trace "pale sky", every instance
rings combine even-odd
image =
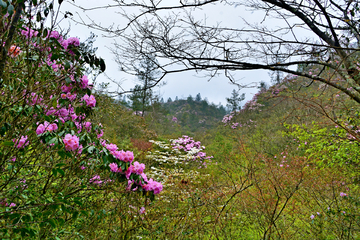
[[[203,99],[206,97],[210,102],[217,104],[220,102],[226,106],[226,97],[230,97],[233,89],[237,89],[237,87],[231,84],[227,78],[222,74],[210,80],[201,73],[191,72],[184,73],[180,73],[168,75],[163,79],[167,84],[159,89],[161,95],[165,101],[170,97],[174,100],[177,95],[180,98],[185,98],[191,94],[194,98],[200,92]],[[117,39],[108,38],[106,33],[94,30],[80,24],[76,24],[70,20],[66,20],[61,23],[62,28],[71,27],[70,35],[78,38],[83,42],[90,34],[90,32],[94,32],[98,37],[94,45],[98,48],[97,55],[105,59],[106,65],[106,73],[110,78],[122,83],[121,85],[123,89],[128,90],[136,85],[136,78],[119,71],[117,65],[114,60],[114,57],[108,48],[112,47],[112,43]],[[215,24],[219,23],[223,26],[242,27],[237,25],[241,22],[236,20],[239,16],[252,21],[261,21],[264,15],[259,12],[253,13],[244,9],[218,4],[213,6],[209,5],[197,11],[195,16],[202,18],[207,18],[207,23]],[[89,11],[85,12],[76,8],[68,2],[64,1],[61,7],[62,12],[69,11],[74,14],[74,18],[79,19],[79,15],[84,20],[89,23],[90,18],[103,26],[109,26],[114,23],[123,26],[127,21],[118,14],[114,8]],[[238,71],[235,76],[241,83],[246,84],[263,81],[270,83],[270,79],[268,71],[257,70],[255,71]],[[113,1],[109,0],[78,0],[74,2],[81,6],[91,7],[96,6],[104,6]],[[246,94],[246,101],[251,99],[258,90],[255,88],[244,89],[240,92]],[[104,76],[99,76],[97,83],[110,81]],[[115,85],[111,84],[110,91],[116,91]]]

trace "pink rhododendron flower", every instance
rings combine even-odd
[[[19,148],[19,149],[24,147],[28,145],[29,143],[29,141],[27,141],[28,137],[26,136],[21,136],[20,140],[16,139],[13,139],[13,143],[14,142],[16,147]]]
[[[65,108],[61,108],[59,111],[59,114],[61,117],[65,117],[69,115],[69,111]]]
[[[20,47],[15,46],[17,45],[12,45],[9,50],[8,53],[9,56],[13,58],[17,57],[21,52]]]
[[[62,92],[67,93],[69,93],[71,91],[72,87],[72,85],[68,85],[70,86],[63,85],[61,88]]]
[[[114,144],[107,144],[106,147],[110,152],[113,152],[117,150],[119,148]]]
[[[85,122],[83,126],[84,126],[84,127],[89,133],[91,130],[91,122]]]
[[[145,164],[141,163],[140,165],[140,163],[136,161],[137,162],[134,162],[132,166],[132,170],[131,171],[136,174],[139,175],[141,175],[143,172],[145,168]]]
[[[15,207],[17,205],[14,203],[12,203],[8,206],[11,207]]]
[[[340,192],[340,196],[342,197],[347,196],[347,194],[343,192]]]
[[[79,139],[76,135],[66,134],[64,139],[63,140],[63,141],[65,145],[65,149],[68,151],[75,151],[79,146]]]
[[[88,81],[89,81],[86,75],[82,75],[84,76],[80,79],[81,83],[81,87],[82,89],[86,89],[88,86]]]
[[[23,26],[23,28],[27,29],[25,30],[21,30],[21,32],[20,32],[22,35],[27,37],[28,38],[33,38],[31,37],[36,36],[38,35],[38,31],[32,30],[34,29],[30,29],[27,27]]]
[[[54,38],[60,40],[58,39],[62,39],[62,37],[59,33],[58,31],[51,31],[49,35],[50,35],[50,38]]]
[[[102,129],[101,128],[100,133],[97,134],[97,138],[101,138],[102,137],[104,133]]]
[[[56,109],[53,108],[55,107],[51,107],[50,109],[46,111],[46,115],[48,116],[53,115],[56,113]]]
[[[100,185],[104,182],[100,180],[100,176],[98,175],[96,175],[88,181],[91,183],[95,183],[94,184]]]
[[[56,123],[50,123],[52,124],[48,124],[48,127],[47,125],[46,130],[52,132],[50,131],[55,131],[59,128],[58,127]],[[47,123],[46,121],[45,123]]]
[[[39,135],[45,132],[46,130],[45,126],[43,124],[39,124],[36,130],[36,134]]]
[[[82,99],[85,101],[87,106],[90,107],[95,107],[96,103],[96,100],[94,96],[92,95],[88,96],[87,93]]]
[[[58,127],[56,123],[52,123],[50,124],[49,122],[45,121],[44,124],[39,124],[36,130],[37,135],[39,135],[45,132],[46,131],[53,132],[51,131],[55,131],[59,128]]]
[[[83,146],[81,145],[79,145],[77,153],[80,155],[81,155],[83,150]]]
[[[131,166],[125,171],[125,175],[127,179],[129,179],[132,172],[131,170]],[[121,171],[121,168],[120,169]]]
[[[148,181],[147,177],[145,173],[142,173],[140,174],[142,178],[143,178],[145,182],[149,182]]]
[[[145,207],[141,207],[139,212],[140,214],[144,214],[145,212]]]
[[[73,93],[75,94],[71,94],[69,91],[66,95],[66,98],[67,96],[68,100],[73,101],[76,99],[77,94]]]
[[[115,151],[111,152],[115,158],[120,160],[123,161],[124,161],[125,157],[125,153],[122,149],[121,151]]]
[[[78,47],[80,44],[80,42],[78,38],[74,37],[71,37],[66,40],[68,45],[72,45]]]
[[[148,183],[142,186],[145,191],[153,191],[155,195],[156,194],[160,193],[163,189],[163,187],[161,183],[159,182],[157,182],[152,179],[151,179],[147,182]]]
[[[118,165],[115,163],[110,163],[109,166],[111,171],[114,172],[118,172]]]
[[[133,161],[134,157],[133,152],[129,151],[126,151],[124,155],[125,155],[124,159],[122,160],[126,162],[130,162],[131,163]]]

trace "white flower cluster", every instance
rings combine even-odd
[[[173,143],[176,141],[172,139],[170,140],[171,144],[160,141],[156,141],[152,140],[148,141],[151,142],[156,145],[163,150],[160,150],[162,151],[157,150],[150,152],[146,157],[150,159],[154,160],[160,164],[166,163],[171,164],[177,165],[178,164],[188,164],[189,160],[193,160],[194,159],[194,155],[198,153],[202,149],[198,149],[195,147],[191,148],[189,151],[185,152],[178,149],[172,147],[171,143]]]

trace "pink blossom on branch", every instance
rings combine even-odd
[[[80,79],[81,87],[82,89],[86,89],[88,87],[88,83],[89,81],[86,75],[83,75],[82,79],[81,77]]]
[[[93,95],[90,95],[90,96],[86,94],[82,99],[85,101],[87,106],[90,107],[95,107],[96,103],[96,99],[95,98]]]
[[[155,195],[159,193],[163,190],[163,186],[162,185],[160,182],[157,182],[152,179],[151,179],[147,182],[148,183],[142,186],[145,191],[153,191]]]
[[[76,150],[79,146],[79,139],[76,135],[66,134],[64,139],[63,140],[63,141],[65,145],[65,149],[68,151],[76,151]]]
[[[109,166],[111,171],[114,172],[118,172],[118,165],[115,163],[110,163]]]
[[[29,141],[27,141],[28,137],[26,136],[21,136],[19,141],[19,139],[13,139],[13,141],[15,144],[15,145],[18,149],[23,148],[29,144]]]

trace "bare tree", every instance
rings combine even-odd
[[[279,71],[309,78],[309,85],[314,81],[319,81],[338,89],[360,104],[360,78],[359,73],[360,65],[357,61],[359,52],[360,37],[359,30],[359,0],[239,0],[235,1],[225,0],[186,0],[172,1],[170,6],[168,0],[143,0],[121,1],[117,0],[113,5],[103,6],[107,8],[118,7],[122,8],[122,14],[129,20],[125,28],[110,27],[103,28],[92,21],[91,26],[95,28],[104,30],[111,34],[120,38],[118,42],[114,47],[114,52],[122,70],[131,73],[136,74],[134,67],[137,60],[149,56],[155,56],[160,62],[158,67],[162,72],[157,83],[167,74],[193,70],[200,71],[204,70],[208,72],[211,78],[222,71],[232,82],[240,85],[234,77],[234,71],[262,69],[273,71]],[[263,13],[263,21],[256,24],[242,18],[235,20],[236,16],[231,16],[234,20],[238,22],[240,27],[236,28],[227,26],[207,24],[205,20],[196,20],[196,10],[211,4],[223,4],[241,8],[245,8]],[[269,27],[267,23],[269,19],[282,20],[282,25]],[[318,67],[315,71],[303,71],[304,67],[310,65]],[[136,14],[127,14],[127,7],[137,8]],[[334,73],[329,77],[322,74],[326,70]],[[282,60],[274,63],[274,59]]]

